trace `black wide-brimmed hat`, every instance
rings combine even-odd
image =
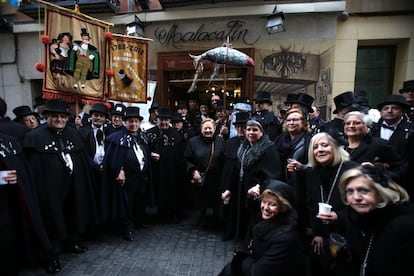
[[[253,100],[257,103],[265,103],[265,102],[271,105],[272,104],[271,97],[270,93],[266,91],[257,91],[256,96],[257,97]]]
[[[157,117],[160,118],[169,118],[171,119],[173,117],[171,112],[169,108],[165,107],[160,107],[157,111]]]
[[[290,104],[298,98],[298,94],[290,93],[291,94],[287,94],[287,97],[284,103],[285,104]]]
[[[94,104],[93,104],[89,112],[89,115],[92,115],[94,113],[99,113],[104,114],[107,118],[108,116],[108,109],[106,105],[102,103],[96,103]]]
[[[181,114],[179,113],[174,113],[172,116],[171,122],[184,122],[185,120],[183,119]]]
[[[414,91],[414,80],[407,80],[409,81],[404,81],[403,84],[403,88],[398,91],[401,93],[402,93],[406,91]]]
[[[295,103],[300,104],[306,107],[307,108],[307,112],[312,113],[313,111],[312,106],[314,99],[313,97],[305,93],[301,93],[297,94],[297,99],[291,101],[290,103]]]
[[[155,109],[156,111],[159,107],[159,104],[157,102],[153,101],[150,108],[149,107],[149,111],[150,113],[155,112]]]
[[[336,108],[333,112],[335,114],[337,114],[340,108],[341,109],[349,106],[353,106],[351,105],[355,104],[355,99],[354,94],[352,91],[348,91],[340,94],[335,97],[334,96],[334,101]]]
[[[39,115],[38,113],[31,110],[29,106],[23,105],[25,106],[19,106],[13,109],[13,112],[15,115],[16,116],[14,120],[16,121],[23,117],[30,115],[35,115],[33,116],[39,117]]]
[[[177,109],[181,109],[184,108],[188,109],[188,105],[186,100],[179,100],[178,102]]]
[[[138,118],[141,122],[143,119],[144,118],[140,115],[140,111],[139,107],[131,106],[130,107],[126,107],[125,112],[123,116],[123,119],[124,121],[129,118]]]
[[[54,99],[52,99],[46,100],[45,104],[45,108],[43,112],[43,114],[54,113],[59,113],[67,115],[71,114],[70,113],[68,110],[68,103],[62,99],[58,98]]]
[[[378,110],[380,110],[386,105],[394,104],[400,106],[406,110],[408,110],[410,107],[406,100],[404,96],[397,94],[393,94],[385,97],[384,101],[378,104],[377,106]]]
[[[120,103],[116,103],[111,111],[111,114],[114,115],[116,115],[123,116],[125,112],[126,108],[126,106]]]
[[[242,111],[235,113],[235,121],[233,123],[234,125],[239,124],[246,124],[247,122],[250,118],[250,113],[248,112]]]

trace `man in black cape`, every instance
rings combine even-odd
[[[69,115],[66,102],[60,99],[54,99],[46,101],[46,108],[43,112],[47,118],[47,123],[28,133],[23,140],[23,148],[31,170],[33,182],[36,187],[44,223],[47,232],[53,243],[55,254],[59,254],[62,249],[67,252],[79,254],[86,252],[87,248],[79,244],[80,237],[96,223],[97,218],[91,170],[83,141],[76,129],[67,125]]]
[[[178,222],[177,212],[183,199],[183,193],[185,192],[184,181],[184,174],[183,155],[185,144],[183,136],[174,128],[170,126],[172,114],[168,108],[159,107],[157,117],[157,125],[146,132],[149,138],[152,160],[153,183],[156,199],[156,203],[160,213],[164,218],[173,222]]]
[[[21,147],[15,138],[0,133],[0,170],[4,171],[8,171],[9,177],[6,185],[0,185],[0,274],[3,275],[17,275],[17,268],[22,265],[23,260],[33,264],[43,260],[47,261],[51,258],[52,245],[47,235],[43,225],[38,203],[36,191],[30,180],[29,170],[26,161],[23,156]],[[11,174],[15,176],[10,178]]]

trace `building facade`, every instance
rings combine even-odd
[[[135,15],[143,22],[145,36],[150,39],[148,53],[149,79],[157,82],[155,100],[162,105],[175,106],[179,100],[194,96],[200,99],[207,98],[213,93],[226,97],[230,103],[240,96],[245,96],[252,100],[256,91],[263,90],[271,92],[274,112],[279,112],[288,93],[306,92],[315,98],[314,105],[321,107],[324,117],[330,118],[333,108],[333,97],[345,91],[366,90],[372,105],[376,105],[386,94],[397,93],[404,80],[414,79],[414,33],[412,27],[414,23],[414,4],[409,1],[398,0],[390,1],[305,1],[299,4],[288,1],[278,1],[277,10],[284,11],[286,32],[269,34],[266,29],[267,16],[274,10],[275,4],[270,1],[236,1],[211,4],[195,5],[150,12],[142,11],[136,14],[89,14],[115,25],[110,31],[123,34],[126,24],[134,20]],[[31,105],[35,97],[41,95],[42,74],[35,69],[34,64],[43,60],[43,46],[39,40],[43,25],[41,21],[30,21],[24,16],[13,23],[13,31],[0,33],[0,38],[4,46],[0,48],[0,94],[9,104],[9,115],[14,106],[25,104]],[[255,66],[232,66],[222,65],[214,72],[216,63],[212,60],[205,61],[204,69],[197,77],[196,90],[189,92],[196,73],[190,54],[197,56],[222,45],[229,42],[232,47],[251,56],[255,62]],[[2,9],[2,14],[13,12]]]

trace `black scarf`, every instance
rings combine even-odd
[[[302,131],[292,140],[288,132],[285,132],[281,134],[278,140],[277,145],[278,151],[280,155],[282,160],[290,157],[296,146],[302,139],[304,137],[305,133],[306,132]]]

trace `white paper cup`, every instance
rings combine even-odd
[[[230,201],[230,197],[227,197],[223,199],[223,204],[228,205]]]
[[[324,203],[318,203],[319,209],[319,214],[326,214],[331,212],[332,206],[328,204]]]
[[[10,171],[6,170],[2,170],[1,172],[0,170],[0,185],[4,185],[9,183],[3,178],[8,174],[8,172]]]

